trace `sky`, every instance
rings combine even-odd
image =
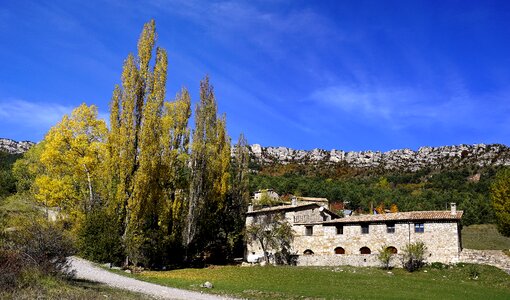
[[[434,1],[334,1],[267,0],[233,1],[163,0],[135,1],[86,1],[56,0],[48,1],[0,0],[0,137],[18,140],[41,141],[48,129],[82,103],[97,105],[101,117],[108,118],[109,103],[114,86],[119,83],[123,61],[129,53],[136,52],[136,44],[144,23],[154,18],[158,37],[157,45],[166,49],[169,55],[167,99],[172,100],[182,87],[188,87],[194,104],[199,100],[199,83],[207,73],[213,85],[220,112],[227,115],[227,128],[234,143],[243,132],[249,143],[309,150],[315,148],[355,151],[387,151],[393,149],[480,143],[510,144],[510,1]]]

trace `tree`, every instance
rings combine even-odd
[[[84,213],[91,210],[94,206],[99,205],[101,200],[97,189],[100,178],[100,168],[104,155],[104,143],[107,131],[105,121],[97,119],[97,109],[94,105],[90,106],[83,104],[72,111],[71,116],[65,115],[60,123],[51,128],[44,139],[44,148],[40,155],[40,162],[42,166],[43,173],[36,176],[35,181],[35,196],[37,200],[47,206],[57,206],[74,215]]]
[[[498,228],[499,232],[505,236],[510,236],[510,168],[504,168],[497,173],[493,183],[492,184],[490,190],[490,195],[494,209]]]
[[[274,250],[278,253],[290,253],[291,245],[294,238],[294,232],[291,226],[281,215],[275,214],[270,214],[260,217],[259,221],[246,227],[246,236],[248,242],[258,242],[264,254],[265,263],[269,263],[269,250]]]
[[[207,75],[200,85],[200,103],[196,106],[195,121],[191,150],[191,179],[189,187],[189,199],[187,206],[186,228],[184,232],[184,244],[188,252],[193,247],[197,249],[205,246],[216,237],[219,227],[217,226],[225,205],[226,196],[229,189],[230,167],[230,139],[226,131],[226,122],[225,115],[218,119],[217,112],[217,106],[213,89],[209,82]],[[199,248],[196,243],[200,241],[203,245]]]
[[[234,154],[231,165],[231,189],[227,198],[226,205],[224,206],[222,227],[225,232],[225,239],[229,248],[228,255],[242,255],[244,249],[243,244],[244,240],[243,233],[245,225],[245,220],[248,203],[250,199],[248,170],[249,162],[249,154],[248,143],[243,134],[240,134],[238,141],[234,148]]]

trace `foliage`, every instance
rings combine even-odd
[[[379,249],[377,258],[381,263],[384,269],[388,270],[389,268],[390,270],[390,263],[393,256],[393,252],[389,249],[387,245],[384,245]]]
[[[423,242],[419,241],[420,242],[409,243],[404,247],[403,252],[402,260],[403,266],[407,271],[412,272],[418,270],[424,266],[424,255],[426,250],[426,246]]]
[[[500,233],[505,236],[510,237],[510,168],[504,168],[498,172],[494,181],[491,186],[491,198],[495,213],[497,226]]]
[[[67,261],[67,257],[75,253],[70,239],[57,224],[53,224],[43,220],[33,220],[19,219],[13,230],[3,233],[0,239],[0,269],[3,270],[0,274],[0,283],[3,289],[16,288],[23,278],[29,272],[33,272],[51,276],[62,277],[68,277],[73,275],[70,269]]]
[[[99,174],[101,159],[104,153],[103,144],[106,132],[106,125],[104,121],[97,119],[97,107],[83,104],[72,111],[71,116],[65,115],[59,123],[50,129],[45,138],[44,147],[40,154],[41,172],[35,176],[35,198],[46,207],[58,206],[67,214],[72,217],[85,213],[99,204],[98,189],[100,178]],[[32,168],[37,169],[37,165]]]
[[[294,238],[294,231],[288,222],[279,214],[269,214],[264,216],[260,216],[255,222],[246,228],[246,236],[248,242],[254,242],[258,243],[263,251],[265,262],[269,264],[269,251],[272,250],[282,258],[284,258],[284,263],[289,263],[291,244]]]
[[[330,203],[343,202],[348,203],[346,208],[368,212],[373,203],[388,208],[393,212],[400,211],[423,210],[445,210],[449,202],[456,202],[459,209],[464,211],[462,225],[490,223],[494,222],[494,211],[489,196],[489,187],[495,176],[497,168],[493,167],[477,168],[465,167],[458,169],[433,170],[425,169],[414,172],[400,172],[384,170],[376,174],[369,170],[359,170],[348,168],[349,172],[339,172],[341,165],[314,164],[297,165],[289,164],[284,166],[279,165],[257,166],[261,170],[250,174],[250,192],[270,187],[280,194],[299,194],[309,196],[329,198]],[[481,173],[480,181],[474,182],[468,180],[470,175]]]
[[[116,220],[105,209],[98,209],[88,213],[80,224],[76,232],[77,240],[77,245],[80,255],[91,260],[102,263],[109,262],[117,265],[121,263],[124,256],[121,237],[121,230],[120,225],[111,220]]]
[[[16,192],[16,183],[15,178],[11,169],[14,162],[21,156],[18,154],[11,154],[4,152],[0,149],[0,199],[1,199]]]

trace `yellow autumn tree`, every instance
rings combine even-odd
[[[61,121],[49,130],[44,140],[44,147],[40,155],[40,161],[44,171],[35,178],[35,196],[37,200],[47,206],[57,206],[72,215],[79,213],[85,213],[101,202],[98,191],[99,171],[105,152],[104,145],[107,129],[105,121],[97,119],[97,109],[94,105],[90,106],[83,104],[73,110],[70,116],[65,115]]]

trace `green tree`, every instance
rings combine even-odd
[[[191,178],[189,190],[189,199],[187,207],[186,228],[184,232],[184,244],[188,251],[194,247],[198,248],[197,242],[204,244],[216,238],[218,228],[217,224],[223,210],[227,193],[229,189],[230,173],[230,139],[226,131],[226,121],[224,116],[217,118],[217,106],[214,93],[207,76],[200,84],[200,103],[196,106],[195,121],[191,150]]]
[[[265,262],[269,263],[268,251],[273,250],[279,253],[290,253],[291,244],[294,238],[294,232],[290,224],[279,214],[270,214],[264,216],[257,222],[248,226],[246,229],[246,234],[247,242],[254,242],[258,243],[263,251]]]
[[[510,236],[510,168],[505,168],[500,170],[497,174],[495,179],[491,186],[490,190],[490,194],[495,213],[498,228],[499,232],[505,236]]]

